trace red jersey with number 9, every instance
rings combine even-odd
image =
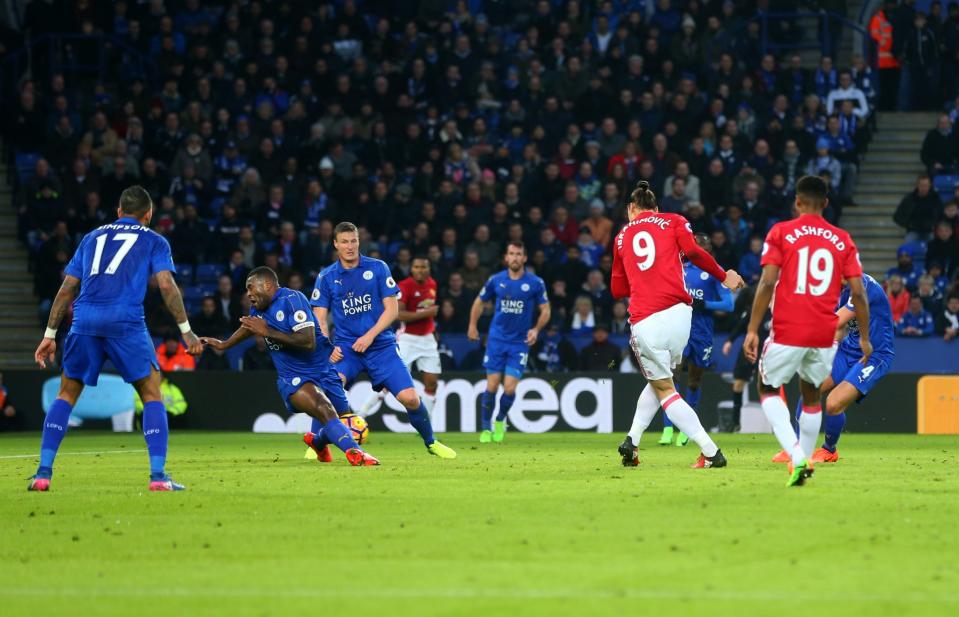
[[[622,228],[616,238],[614,245],[611,290],[615,298],[629,297],[629,321],[634,324],[653,314],[667,309],[678,304],[691,304],[692,300],[685,285],[682,257],[686,257],[702,269],[721,281],[725,280],[726,273],[711,256],[697,245],[689,224],[685,218],[677,214],[649,211],[642,214]]]
[[[761,265],[775,265],[781,268],[772,308],[773,321],[770,339],[781,344],[802,347],[824,348],[832,346],[838,318],[835,312],[841,292],[843,278],[862,277],[862,268],[857,248],[847,232],[830,224],[822,216],[806,214],[792,220],[778,223],[769,230],[763,249]]]

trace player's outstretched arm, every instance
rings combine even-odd
[[[868,297],[861,277],[857,276],[848,278],[850,290],[850,299],[853,304],[856,318],[858,323],[860,336],[860,345],[863,355],[860,362],[864,364],[867,362],[872,353],[872,348],[870,337],[869,323],[870,319]]]
[[[184,341],[187,345],[188,352],[193,355],[202,354],[203,346],[199,339],[192,331],[181,294],[170,270],[162,270],[156,273],[157,283],[166,307],[173,316],[181,332]]]
[[[226,340],[221,340],[210,337],[200,337],[200,341],[203,345],[208,346],[221,351],[229,349],[254,335],[252,332],[246,328],[240,327]]]
[[[328,308],[324,307],[314,306],[312,310],[315,317],[320,325],[321,332],[329,339],[328,318]]]
[[[411,311],[403,309],[398,309],[398,319],[403,322],[406,323],[418,321],[432,317],[436,317],[438,314],[438,305],[434,304],[432,306],[415,311]]]
[[[80,279],[70,275],[66,275],[52,305],[45,333],[43,338],[35,353],[35,360],[42,368],[46,368],[48,361],[52,363],[56,352],[56,339],[57,331],[62,320],[77,294],[80,284]]]
[[[471,307],[467,334],[470,340],[477,341],[481,339],[478,331],[478,321],[483,312],[484,302],[478,294]]]
[[[756,362],[758,355],[758,344],[759,340],[758,333],[761,322],[771,302],[780,271],[780,266],[772,264],[768,264],[763,267],[761,278],[758,284],[745,339],[743,345],[744,354],[752,362]]]
[[[241,329],[246,329],[250,334],[266,337],[287,347],[309,351],[316,350],[316,334],[312,323],[296,331],[288,332],[277,330],[269,326],[262,317],[244,316],[240,318]]]

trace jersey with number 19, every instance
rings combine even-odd
[[[161,271],[175,272],[169,244],[165,238],[128,216],[96,229],[84,236],[77,250],[65,269],[66,274],[80,279],[80,292],[74,304],[74,316],[70,332],[64,343],[63,368],[68,377],[82,380],[88,385],[95,385],[104,360],[108,357],[129,383],[149,375],[151,366],[158,368],[154,349],[145,324],[143,304],[149,277]]]
[[[774,265],[781,269],[772,307],[772,329],[759,361],[759,371],[764,383],[771,387],[778,387],[789,381],[797,372],[803,380],[819,387],[830,373],[835,354],[834,337],[838,319],[835,310],[842,288],[843,278],[861,277],[862,269],[857,248],[847,232],[828,223],[821,215],[804,214],[793,220],[778,223],[771,228],[764,243],[761,266]]]

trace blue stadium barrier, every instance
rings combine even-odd
[[[132,385],[125,383],[119,375],[106,374],[100,376],[97,386],[86,386],[71,413],[71,419],[108,419],[118,414],[132,411],[134,407],[134,389]],[[49,379],[44,383],[42,391],[42,407],[46,414],[58,394],[60,384],[60,377],[54,377]]]

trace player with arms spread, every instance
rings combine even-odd
[[[124,190],[120,196],[117,221],[100,227],[85,235],[65,271],[65,278],[52,306],[45,335],[35,353],[35,359],[44,369],[55,357],[57,329],[75,297],[73,325],[64,342],[61,388],[44,421],[39,466],[27,489],[34,491],[49,491],[54,460],[67,428],[70,414],[85,385],[95,386],[105,359],[109,359],[127,382],[133,384],[143,403],[143,430],[149,454],[151,491],[184,490],[165,473],[168,437],[168,420],[160,389],[161,377],[154,347],[145,323],[143,304],[149,277],[155,274],[165,305],[174,317],[191,354],[201,354],[202,345],[191,329],[180,293],[173,277],[175,270],[168,241],[148,227],[153,215],[152,199],[143,187],[133,186]]]
[[[329,365],[332,346],[326,336],[319,330],[307,298],[300,292],[279,286],[276,272],[264,266],[251,270],[246,282],[246,289],[252,305],[250,316],[240,317],[241,326],[226,341],[205,337],[200,340],[205,344],[219,350],[226,350],[254,335],[264,337],[278,374],[277,387],[288,411],[305,413],[320,423],[321,428],[304,436],[304,440],[315,452],[321,462],[332,461],[328,446],[330,442],[343,451],[349,463],[354,466],[373,466],[381,464],[376,458],[363,451],[355,441],[347,427],[340,422],[336,407],[348,409],[345,392],[336,371]]]
[[[430,261],[424,256],[417,256],[412,259],[411,276],[399,282],[400,293],[398,318],[405,324],[405,331],[398,335],[399,355],[409,371],[415,364],[421,373],[424,390],[422,398],[427,412],[431,414],[435,404],[438,380],[442,370],[437,341],[435,335],[435,318],[438,313],[437,294],[437,284],[430,274]],[[381,391],[368,398],[359,412],[361,416],[369,415],[375,405],[383,399],[384,395]]]
[[[311,298],[313,311],[324,334],[328,336],[327,319],[331,312],[335,328],[334,349],[330,358],[344,383],[349,384],[365,369],[375,389],[387,388],[407,410],[410,423],[423,439],[429,453],[444,459],[455,459],[456,452],[435,439],[428,413],[414,387],[412,378],[397,351],[396,339],[391,327],[398,315],[397,285],[384,262],[360,255],[358,229],[353,223],[341,222],[334,229],[334,246],[338,255],[337,261],[319,273]]]
[[[481,398],[482,420],[481,443],[502,442],[505,436],[508,413],[515,399],[516,388],[525,371],[530,347],[536,343],[539,333],[549,321],[551,312],[544,281],[525,269],[527,258],[525,247],[521,242],[511,242],[507,247],[505,258],[507,269],[492,275],[481,290],[471,307],[468,336],[472,340],[479,340],[478,322],[485,303],[495,302],[494,316],[488,334],[483,366],[487,373],[487,387]],[[495,423],[492,422],[496,394],[501,382],[504,390],[499,402],[499,410]],[[533,312],[539,307],[539,317],[533,326]]]
[[[814,472],[808,457],[812,454],[821,424],[820,388],[830,373],[836,351],[833,343],[838,320],[835,309],[839,300],[843,279],[847,280],[860,331],[861,363],[867,364],[872,353],[869,331],[869,305],[862,278],[862,269],[857,248],[846,231],[830,225],[821,215],[827,204],[828,187],[820,177],[806,176],[796,182],[796,207],[800,215],[796,219],[775,224],[767,235],[761,260],[762,270],[743,347],[747,357],[752,361],[757,359],[760,322],[772,300],[772,329],[759,358],[759,393],[763,410],[780,444],[790,455],[790,476],[786,486],[801,486]],[[788,409],[778,390],[798,372],[804,409],[799,422],[800,434],[798,442],[790,422]]]
[[[743,286],[743,280],[734,270],[724,272],[710,254],[698,246],[686,218],[679,215],[659,212],[655,197],[646,181],[639,181],[631,195],[628,207],[629,222],[617,235],[614,245],[611,290],[615,298],[630,298],[631,345],[648,383],[638,399],[631,430],[619,449],[624,466],[638,466],[638,442],[660,406],[673,423],[702,449],[694,468],[724,467],[727,463],[725,457],[703,428],[695,412],[683,399],[674,386],[673,369],[679,364],[690,336],[692,316],[692,300],[685,286],[682,262],[683,256],[733,291]]]

